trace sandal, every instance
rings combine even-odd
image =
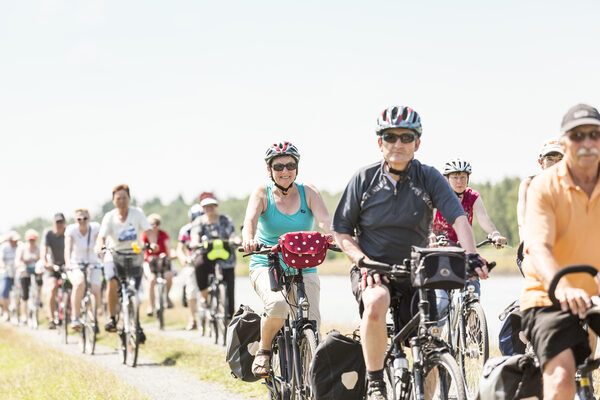
[[[253,375],[257,377],[262,378],[268,377],[269,371],[270,370],[271,352],[270,350],[266,350],[260,349],[256,354],[253,362],[251,372],[252,370]]]

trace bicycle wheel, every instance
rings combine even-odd
[[[90,293],[84,309],[82,315],[85,315],[82,328],[83,336],[85,343],[85,347],[90,354],[94,354],[95,350],[96,339],[97,323],[97,318],[96,299],[93,294]]]
[[[218,298],[217,307],[217,311],[215,316],[216,322],[216,328],[218,332],[218,335],[221,339],[222,345],[225,346],[226,344],[227,318],[228,303],[227,290],[227,283],[223,281],[218,285],[217,290]]]
[[[208,309],[211,333],[214,337],[214,344],[218,344],[219,337],[219,333],[218,312],[220,306],[219,303],[218,287],[212,285],[209,291],[209,311]]]
[[[21,294],[16,282],[18,278],[14,278],[15,281],[9,295],[9,314],[10,322],[15,325],[19,326],[19,318],[21,303],[20,305],[21,298]]]
[[[64,344],[68,344],[68,325],[70,321],[69,315],[70,309],[70,291],[63,291],[61,301],[61,305],[62,317],[60,333]]]
[[[126,332],[126,364],[134,368],[137,364],[137,360],[139,347],[139,335],[141,328],[139,320],[139,304],[136,296],[131,296],[130,299],[127,310],[129,321],[129,328]]]
[[[303,331],[303,335],[299,345],[300,362],[299,363],[301,370],[299,374],[302,380],[298,385],[303,393],[301,399],[313,399],[315,398],[312,391],[311,381],[309,371],[310,365],[316,351],[317,344],[315,332],[310,328],[305,328]]]
[[[422,376],[416,376],[422,372],[414,370],[414,382],[422,381],[422,385],[414,384],[414,398],[424,398],[428,399],[451,400],[468,400],[463,375],[455,359],[446,351],[441,353],[432,353],[427,356]],[[422,389],[423,393],[419,393]]]
[[[271,371],[265,383],[269,391],[269,400],[292,400],[293,398],[292,371],[288,369],[288,361],[286,355],[288,353],[285,349],[285,342],[283,337],[279,333],[273,342],[272,348],[271,365]]]
[[[164,298],[166,290],[166,286],[160,282],[155,285],[155,306],[159,328],[160,330],[164,329],[164,311],[165,307]]]
[[[32,278],[32,283],[29,290],[30,290],[29,297],[27,304],[27,320],[29,328],[33,329],[37,329],[39,325],[38,312],[39,304],[37,284],[35,282],[35,278]]]
[[[484,363],[487,361],[489,354],[489,340],[486,320],[484,312],[479,302],[472,302],[467,305],[463,312],[463,320],[459,323],[458,352],[458,362],[464,377],[469,396],[473,397],[476,395]]]

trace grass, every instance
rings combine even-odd
[[[62,400],[77,399],[120,399],[145,400],[149,398],[120,381],[115,375],[91,363],[49,348],[15,328],[0,326],[0,394],[0,398],[13,400],[40,399],[58,399]]]

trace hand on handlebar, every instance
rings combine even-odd
[[[591,300],[587,293],[584,289],[573,287],[569,284],[567,280],[561,280],[556,289],[555,292],[556,299],[560,302],[561,308],[564,313],[569,311],[583,319],[584,312],[592,306]]]
[[[488,279],[488,272],[487,262],[476,253],[472,253],[467,255],[469,268],[470,270],[476,272],[480,279]]]
[[[507,245],[507,239],[498,232],[492,232],[494,233],[488,235],[488,239],[492,240],[492,245],[497,249],[501,249]]]
[[[244,250],[245,253],[249,253],[255,251],[257,251],[259,246],[259,242],[253,239],[249,240],[245,240],[242,242],[242,246]]]
[[[361,267],[360,270],[361,275],[360,286],[361,291],[364,291],[367,287],[372,288],[382,284],[382,278],[384,283],[389,283],[389,278],[386,276],[373,271],[369,271],[369,269],[365,267]],[[364,256],[360,259],[366,261],[372,261],[366,256]],[[360,260],[356,263],[359,264]]]

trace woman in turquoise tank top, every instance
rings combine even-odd
[[[288,232],[313,230],[315,219],[323,232],[330,233],[331,219],[319,192],[313,185],[295,183],[300,155],[296,147],[288,141],[272,145],[267,151],[265,158],[267,165],[267,171],[272,182],[257,188],[250,197],[243,226],[243,246],[246,253],[257,249],[258,244],[276,245],[280,236]],[[250,262],[250,279],[254,289],[263,302],[264,311],[261,323],[261,338],[260,349],[256,355],[252,369],[253,373],[258,376],[265,376],[268,372],[271,355],[271,343],[278,330],[282,327],[289,312],[289,307],[282,293],[271,291],[266,256],[253,255]],[[318,328],[320,324],[319,302],[320,292],[320,283],[315,268],[303,270],[306,294],[310,305],[308,315],[309,319],[316,320]],[[295,270],[288,267],[281,261],[286,273],[293,274]]]

